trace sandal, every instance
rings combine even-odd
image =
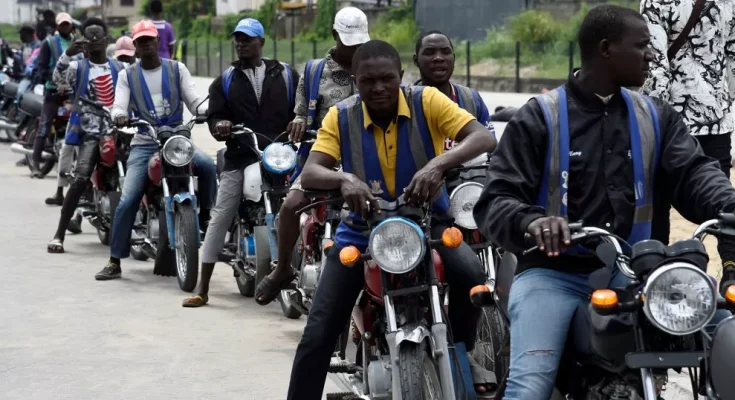
[[[62,240],[57,239],[53,239],[48,243],[47,248],[48,253],[53,253],[57,254],[64,253],[64,249]]]
[[[269,275],[262,279],[256,289],[254,298],[257,304],[263,306],[268,304],[275,300],[282,290],[290,289],[291,284],[297,277],[296,273],[292,273],[291,275],[279,283],[274,282],[274,279]],[[266,300],[259,300],[262,296]]]
[[[184,300],[181,307],[190,308],[196,308],[204,306],[208,303],[208,296],[200,294],[198,295],[192,296]]]
[[[481,397],[489,396],[497,390],[498,386],[495,374],[481,366],[469,353],[468,355],[469,362],[476,393]]]

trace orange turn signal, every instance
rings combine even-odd
[[[595,309],[608,310],[615,308],[618,304],[618,297],[616,292],[612,290],[608,289],[601,289],[593,292],[591,300],[592,305]]]
[[[327,240],[323,245],[323,250],[325,250],[333,246],[334,242],[331,240]]]
[[[491,293],[490,289],[487,285],[483,284],[484,285],[478,285],[473,287],[470,292],[470,296],[472,296],[478,294],[483,294],[481,293],[486,292]]]
[[[725,293],[725,297],[727,301],[730,305],[735,306],[735,285],[730,285],[727,289]]]
[[[441,240],[443,245],[449,248],[456,248],[460,246],[463,240],[463,236],[461,231],[455,227],[450,227],[443,231]]]
[[[346,266],[352,266],[360,259],[361,255],[358,249],[354,246],[347,246],[340,251],[339,256],[341,263]]]
[[[473,287],[470,292],[470,297],[471,303],[477,307],[483,307],[488,306],[494,304],[494,300],[491,289],[485,284],[479,285]]]

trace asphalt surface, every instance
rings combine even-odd
[[[0,313],[0,399],[12,400],[113,399],[285,399],[293,355],[304,325],[304,318],[290,321],[283,316],[277,302],[263,308],[239,294],[230,267],[219,263],[211,283],[210,304],[200,309],[183,309],[180,302],[188,295],[179,289],[175,279],[153,276],[153,261],[122,260],[123,279],[106,282],[96,282],[93,275],[102,268],[109,256],[109,248],[101,244],[94,229],[85,221],[82,235],[67,235],[64,254],[47,254],[45,245],[52,238],[59,216],[59,207],[45,206],[44,201],[55,189],[55,173],[43,180],[30,180],[28,168],[13,166],[20,156],[11,153],[7,144],[0,144],[0,268],[2,274]],[[522,105],[530,95],[482,93],[491,110],[498,105]],[[193,134],[195,144],[211,156],[223,146],[211,138],[204,126],[197,126]],[[683,398],[676,384],[670,384],[666,399]],[[199,92],[205,96],[210,79],[195,78]],[[328,379],[324,393],[340,391]]]

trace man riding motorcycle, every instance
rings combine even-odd
[[[22,72],[22,78],[18,86],[15,100],[18,104],[23,94],[32,88],[34,68],[36,64],[35,61],[40,51],[41,42],[36,37],[35,29],[29,25],[25,25],[20,28],[19,33],[20,39],[23,44],[20,54],[20,59]],[[24,157],[16,163],[16,166],[27,166],[27,159]],[[17,113],[16,117],[19,122],[22,117],[23,113]]]
[[[436,29],[422,34],[417,41],[413,62],[419,69],[421,79],[417,81],[414,85],[430,86],[436,88],[465,110],[471,114],[494,134],[494,130],[487,107],[477,91],[450,81],[453,74],[455,63],[455,56],[452,42],[446,35]],[[455,141],[447,140],[445,144],[445,151],[450,149],[455,145]]]
[[[79,102],[79,98],[83,96],[98,102],[108,109],[112,107],[115,95],[114,89],[119,73],[126,65],[106,56],[106,46],[108,39],[106,23],[98,18],[88,18],[82,26],[82,34],[87,43],[79,41],[73,42],[57,62],[53,77],[54,83],[74,88],[74,100],[72,113],[65,137],[65,144],[79,147],[75,170],[76,175],[64,200],[57,230],[53,239],[47,244],[48,253],[63,253],[65,232],[76,209],[80,198],[86,189],[93,171],[99,159],[99,135],[105,133],[108,127],[98,118],[82,115],[89,111],[90,107]],[[87,53],[87,59],[79,61],[70,61],[70,58],[81,53]],[[79,75],[82,79],[78,80]]]
[[[58,60],[74,39],[72,19],[68,13],[59,13],[56,17],[56,22],[58,34],[49,37],[42,43],[37,62],[38,73],[41,81],[45,83],[44,94],[44,104],[41,119],[41,126],[33,144],[33,154],[31,159],[32,177],[44,178],[39,166],[46,139],[51,129],[51,125],[58,112],[59,108],[66,96],[62,93],[58,93],[52,79],[54,69]],[[58,204],[62,203],[64,198],[57,193],[56,199]]]
[[[111,115],[117,126],[125,126],[128,122],[128,109],[132,109],[141,119],[146,121],[154,127],[166,126],[177,127],[183,123],[183,102],[194,115],[202,100],[198,94],[188,69],[181,63],[171,60],[163,60],[157,55],[158,33],[154,25],[149,20],[143,20],[133,27],[133,40],[140,56],[140,61],[119,74],[115,90],[115,99]],[[110,242],[110,260],[95,277],[99,281],[119,278],[121,274],[120,259],[128,257],[130,252],[130,238],[136,215],[148,181],[148,161],[158,151],[158,147],[149,136],[139,133],[132,139],[125,180],[120,201],[115,211]],[[193,158],[194,170],[198,178],[200,209],[199,218],[201,227],[205,227],[209,217],[209,212],[216,197],[216,170],[211,157],[196,148]]]
[[[488,181],[473,213],[483,233],[507,250],[518,254],[518,266],[510,293],[508,311],[511,327],[511,361],[505,399],[547,399],[551,397],[571,321],[579,306],[587,303],[592,290],[589,281],[590,274],[604,265],[594,256],[577,248],[567,249],[570,242],[569,221],[578,221],[610,231],[632,243],[650,238],[653,194],[671,191],[674,205],[687,219],[698,223],[716,217],[720,211],[735,212],[735,189],[714,160],[705,156],[677,112],[665,102],[625,89],[643,85],[652,56],[648,26],[639,13],[626,8],[604,5],[591,10],[584,20],[578,34],[582,65],[561,88],[542,95],[524,105],[506,127],[504,137],[490,164]],[[542,253],[523,256],[525,233],[533,236]],[[624,287],[626,277],[616,273],[609,287]],[[723,310],[712,322],[720,320],[729,313]]]
[[[199,307],[207,304],[210,279],[216,262],[223,248],[226,234],[237,212],[242,198],[245,167],[258,161],[258,156],[252,148],[252,137],[247,135],[232,137],[232,124],[242,124],[256,132],[267,136],[272,139],[284,131],[293,117],[291,94],[295,92],[294,73],[290,67],[275,60],[262,59],[262,51],[265,40],[264,30],[260,22],[250,17],[240,21],[231,35],[234,39],[239,60],[212,83],[209,89],[210,96],[208,114],[208,123],[213,136],[219,141],[227,141],[224,170],[221,174],[217,199],[203,245],[201,267],[201,278],[195,295],[184,300],[183,307]],[[264,139],[259,148],[264,148],[267,144]]]
[[[345,7],[336,14],[332,32],[335,44],[323,59],[308,61],[298,86],[295,111],[296,117],[288,126],[291,141],[297,142],[301,140],[306,130],[317,130],[330,107],[355,94],[355,87],[351,77],[352,73],[352,57],[359,46],[369,40],[367,17],[362,11],[354,7]],[[278,258],[274,271],[262,280],[256,289],[255,296],[257,304],[265,305],[273,301],[283,288],[295,279],[291,266],[291,258],[299,236],[299,217],[295,212],[307,205],[310,199],[304,197],[299,176],[311,148],[310,144],[302,143],[298,153],[297,168],[291,178],[292,182],[289,192],[280,209],[277,229],[278,241]]]
[[[443,187],[444,172],[495,148],[496,139],[473,117],[433,87],[401,88],[402,67],[397,51],[387,42],[373,40],[362,45],[353,57],[353,70],[359,95],[353,96],[331,108],[325,118],[302,174],[303,188],[323,190],[340,189],[345,202],[349,205],[354,223],[360,223],[358,215],[368,213],[370,205],[376,206],[376,196],[391,201],[401,195],[411,203],[422,204],[441,194],[434,203],[433,235],[439,234],[450,220],[446,215],[449,200]],[[346,246],[353,245],[364,252],[368,239],[364,233],[342,222],[337,229],[334,246],[329,251],[301,341],[296,352],[287,399],[311,400],[320,399],[326,376],[330,357],[337,339],[348,321],[359,292],[364,285],[363,262],[358,262],[354,267],[346,267],[339,261],[339,251]],[[462,243],[457,249],[443,248],[438,249],[447,269],[446,276],[450,286],[449,318],[455,342],[464,342],[468,349],[472,349],[480,312],[471,305],[467,294],[472,285],[485,283],[485,279],[480,262],[468,245]],[[460,143],[453,151],[444,153],[444,141],[447,137]],[[345,172],[337,172],[332,169],[344,154],[346,159],[342,164]],[[365,181],[350,173],[354,167],[364,171]],[[367,163],[356,159],[360,149],[369,149],[363,156]]]

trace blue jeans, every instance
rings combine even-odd
[[[516,276],[511,289],[509,303],[509,316],[511,327],[511,358],[509,376],[504,399],[509,400],[549,399],[553,392],[560,360],[566,344],[573,316],[580,306],[586,307],[592,290],[588,282],[589,274],[576,274],[541,268],[531,268]],[[628,278],[616,271],[611,283],[611,287],[624,287]],[[718,310],[710,324],[714,324],[731,315],[725,310]]]
[[[28,91],[31,85],[31,79],[29,78],[24,78],[19,82],[15,100],[18,104],[20,101],[20,99],[23,94],[27,91]]]
[[[154,144],[132,146],[127,163],[127,170],[120,201],[116,209],[112,229],[110,244],[112,258],[125,258],[129,256],[131,234],[137,212],[138,211],[148,183],[148,161],[158,150],[158,146]],[[196,148],[193,159],[194,168],[198,178],[198,202],[202,210],[209,210],[213,205],[217,190],[216,175],[216,169],[213,159],[200,150]]]

